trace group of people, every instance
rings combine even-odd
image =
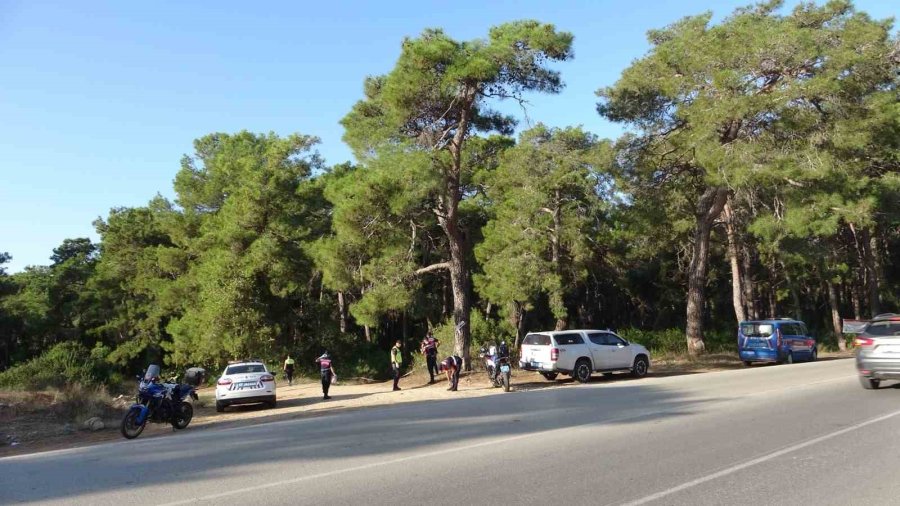
[[[439,363],[437,358],[440,341],[429,331],[421,343],[420,351],[426,358],[426,363],[430,378],[429,384],[435,384],[435,376],[442,372],[446,374],[449,385],[448,391],[457,391],[462,363],[462,358],[457,355],[450,356]],[[328,394],[331,385],[336,379],[330,354],[326,351],[314,361],[319,366],[323,395],[323,399],[327,400],[331,398]],[[393,377],[393,391],[401,390],[399,383],[401,375],[402,358],[401,341],[397,340],[389,353]],[[283,363],[283,370],[290,386],[293,382],[293,378],[295,370],[295,361],[289,354]]]
[[[332,365],[332,360],[330,354],[326,351],[314,361],[319,366],[323,393],[323,399],[327,400],[331,398],[328,394],[330,386],[337,378]],[[283,366],[283,370],[290,386],[292,385],[295,368],[295,361],[289,354],[285,360]]]

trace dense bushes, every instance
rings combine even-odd
[[[621,330],[620,335],[629,341],[644,345],[654,354],[661,355],[672,354],[679,355],[688,353],[684,330],[675,328],[655,331],[649,331],[630,328]],[[710,333],[705,336],[706,349],[710,352],[722,352],[733,351],[736,346],[736,341],[734,336],[727,333]]]
[[[54,346],[36,358],[0,373],[0,387],[38,390],[52,387],[61,389],[70,384],[93,385],[103,384],[110,380],[110,370],[105,358],[107,350],[101,347],[90,350],[78,342],[64,342]]]

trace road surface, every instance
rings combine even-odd
[[[228,429],[186,430],[174,435],[0,459],[0,503],[29,502],[96,505],[179,504],[484,504],[498,502],[513,504],[730,504],[898,504],[900,500],[900,387],[866,392],[859,386],[851,359],[815,363],[756,367],[750,369],[662,378],[596,380],[588,385],[502,394],[486,397],[404,405]]]

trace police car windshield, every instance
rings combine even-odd
[[[226,375],[238,374],[255,373],[259,373],[266,372],[264,366],[261,364],[241,364],[239,365],[233,365],[228,367],[226,371]]]
[[[741,325],[741,334],[746,337],[770,337],[773,332],[773,325],[771,324],[746,323]]]

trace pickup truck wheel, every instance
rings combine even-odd
[[[553,381],[557,378],[558,374],[559,373],[542,372],[541,374],[543,377],[549,381]]]
[[[642,356],[638,356],[635,360],[633,365],[632,372],[632,376],[635,378],[640,378],[644,377],[647,373],[649,366],[649,362],[646,357]]]
[[[586,359],[581,359],[576,362],[574,370],[573,375],[578,382],[583,383],[588,383],[590,380],[592,371],[590,362]]]

